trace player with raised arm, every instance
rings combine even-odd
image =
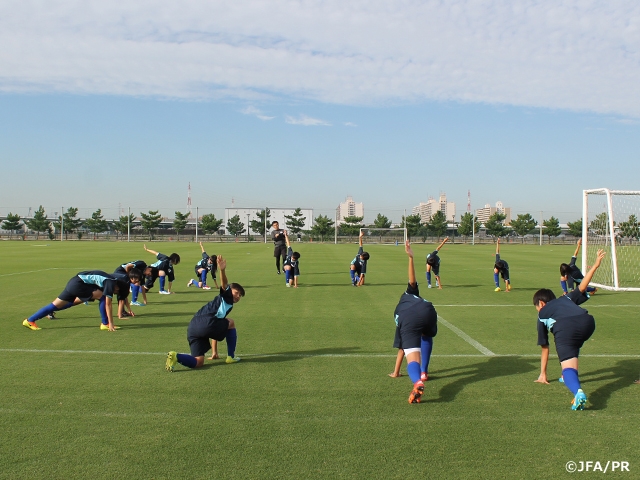
[[[285,230],[280,229],[278,221],[274,221],[272,224],[273,231],[271,233],[272,239],[274,243],[274,252],[275,262],[277,270],[277,274],[281,274],[280,264],[280,260],[285,261],[286,257],[286,248]]]
[[[397,305],[394,314],[396,326],[394,348],[401,349],[406,357],[408,374],[414,385],[408,400],[409,403],[419,403],[424,391],[424,383],[428,366],[433,346],[433,338],[437,333],[437,312],[432,304],[419,296],[419,291],[415,273],[413,253],[408,239],[405,243],[405,250],[408,256],[408,284]],[[401,363],[400,353],[395,364]]]
[[[142,275],[139,270],[133,269],[127,275],[115,273],[111,274],[98,270],[81,272],[70,279],[62,293],[50,304],[45,306],[23,321],[22,325],[32,330],[42,330],[37,326],[36,321],[54,312],[66,309],[82,303],[98,300],[101,317],[100,329],[114,331],[119,328],[113,324],[112,298],[115,293],[118,300],[124,300],[129,294],[130,283],[137,283],[141,281]]]
[[[235,363],[241,360],[235,354],[237,339],[237,334],[234,320],[226,317],[235,305],[245,294],[243,287],[236,283],[228,283],[226,273],[226,260],[221,256],[217,256],[217,264],[220,271],[221,286],[219,295],[205,305],[197,312],[188,325],[187,334],[191,354],[184,354],[173,351],[168,352],[165,368],[172,373],[177,362],[188,368],[198,368],[203,366],[206,352],[211,348],[214,350],[211,358],[218,358],[217,341],[226,340],[228,352],[226,363]]]
[[[511,285],[509,273],[509,265],[505,260],[500,258],[500,238],[498,238],[496,244],[496,250],[494,268],[494,282],[496,287],[495,290],[497,292],[501,291],[500,287],[499,274],[503,279],[505,283],[505,289],[508,293],[511,289]]]
[[[448,240],[448,237],[446,237],[433,252],[429,253],[426,258],[426,277],[428,288],[432,288],[431,283],[431,274],[432,270],[436,278],[436,286],[438,289],[442,289],[442,285],[441,280],[439,275],[440,261],[440,257],[437,255],[440,250]]]
[[[151,267],[158,269],[158,276],[160,280],[160,287],[159,294],[170,294],[175,293],[171,291],[172,284],[175,279],[173,266],[180,263],[180,256],[176,253],[172,253],[169,257],[163,254],[147,248],[145,243],[143,246],[146,251],[156,256],[158,261],[152,264]],[[153,286],[153,282],[146,281],[145,286],[148,291]],[[168,289],[165,291],[165,277],[169,279]]]
[[[363,250],[363,239],[364,233],[362,230],[359,235],[359,249],[355,258],[351,261],[350,270],[351,281],[354,286],[360,286],[364,285],[367,265],[367,262],[370,257],[369,253]]]
[[[216,288],[217,289],[219,288],[217,283],[216,276],[217,263],[216,254],[210,257],[206,252],[201,242],[199,242],[202,254],[202,258],[195,266],[195,272],[199,281],[197,281],[190,279],[187,285],[188,288],[192,285],[198,288],[202,288],[204,290],[209,290],[211,289],[206,282],[207,273],[210,272]]]
[[[537,329],[538,333],[538,344],[541,348],[541,364],[540,375],[534,382],[548,384],[547,369],[549,354],[549,331],[553,334],[557,353],[561,366],[564,383],[574,396],[572,404],[572,410],[583,410],[587,401],[587,397],[581,387],[578,372],[578,360],[580,349],[585,341],[589,339],[595,330],[595,321],[588,311],[578,306],[588,300],[587,287],[606,254],[603,250],[598,250],[596,261],[576,289],[564,296],[556,298],[554,292],[548,289],[540,289],[534,294],[533,303],[538,313]]]
[[[582,239],[577,240],[577,246],[569,264],[563,263],[560,266],[560,270],[561,276],[560,281],[561,287],[565,295],[568,293],[568,290],[573,290],[575,285],[579,286],[582,281],[584,276],[580,270],[576,265],[577,256],[580,250]],[[595,287],[588,286],[586,292],[588,294],[598,291]]]
[[[298,288],[298,281],[300,274],[299,268],[299,264],[300,252],[294,252],[290,245],[289,237],[286,231],[284,232],[285,237],[287,249],[287,253],[285,261],[283,265],[285,275],[286,285],[287,287],[291,287]]]

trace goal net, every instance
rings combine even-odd
[[[591,285],[605,289],[624,291],[629,290],[640,291],[640,191],[618,191],[603,189],[583,190],[583,231],[582,270],[584,274],[594,263],[598,249],[604,249],[607,254],[593,278]]]
[[[369,244],[396,244],[403,245],[407,238],[407,228],[380,228],[366,227],[364,228],[360,228],[360,232],[364,232],[363,242]]]

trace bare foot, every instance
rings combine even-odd
[[[395,372],[393,373],[388,374],[388,376],[394,378],[401,377],[402,375],[402,373],[400,373],[396,374]]]

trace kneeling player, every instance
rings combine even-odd
[[[171,291],[172,283],[175,279],[173,267],[180,263],[180,257],[177,253],[173,253],[169,256],[160,253],[147,248],[145,243],[144,250],[154,255],[156,255],[157,261],[150,266],[158,270],[158,276],[160,280],[160,287],[159,294],[170,294],[175,293]],[[165,291],[165,277],[169,279],[168,289]],[[149,284],[148,291],[153,285],[153,283],[146,282],[145,287]]]
[[[581,246],[581,239],[578,239],[577,246],[569,264],[563,263],[560,266],[561,280],[560,278],[561,287],[564,293],[567,294],[569,290],[574,290],[574,284],[579,286],[582,281],[584,276],[580,270],[576,265],[577,256]],[[594,287],[587,287],[586,293],[594,293],[597,289]]]
[[[288,235],[285,230],[285,236],[287,249],[287,253],[285,261],[283,266],[285,274],[286,286],[289,287],[293,286],[294,288],[298,288],[298,278],[300,275],[299,267],[299,263],[300,253],[294,252],[290,246],[290,243]]]
[[[187,331],[187,338],[189,342],[191,354],[184,354],[173,351],[168,352],[165,369],[173,373],[176,362],[189,368],[198,368],[203,366],[206,352],[213,346],[215,359],[217,356],[217,342],[226,339],[228,352],[226,363],[234,363],[241,360],[234,355],[237,342],[237,335],[234,320],[225,318],[233,307],[245,294],[243,287],[235,283],[228,284],[225,271],[226,267],[226,261],[219,255],[217,261],[221,277],[221,283],[220,294],[200,309],[190,321]],[[209,340],[213,340],[212,345]]]
[[[141,306],[145,306],[147,302],[146,293],[141,281],[136,284],[132,283],[130,288],[131,290],[132,296],[130,304],[128,298],[123,302],[119,302],[118,309],[118,317],[121,318],[128,316],[124,307],[128,307],[129,313],[133,317],[133,313],[130,308],[130,305]],[[128,262],[117,267],[114,273],[118,273],[127,275],[132,269],[136,269],[140,271],[144,277],[152,275],[152,268],[148,266],[143,260],[135,260],[134,261]],[[144,304],[137,301],[140,292],[142,292]]]
[[[578,288],[558,299],[550,289],[540,289],[534,294],[533,302],[538,314],[538,345],[542,347],[541,358],[541,369],[540,374],[536,382],[548,384],[547,375],[547,368],[549,353],[549,343],[548,332],[553,333],[557,353],[562,369],[562,376],[564,383],[574,396],[572,404],[572,410],[583,410],[587,400],[586,396],[582,389],[578,375],[578,363],[579,351],[585,341],[589,339],[595,330],[595,320],[586,310],[578,306],[588,300],[587,287],[595,272],[599,267],[605,255],[604,250],[598,250],[595,263],[585,276]]]
[[[439,251],[448,240],[448,237],[446,237],[435,250],[431,253],[427,255],[426,260],[426,277],[428,288],[432,288],[431,283],[431,274],[432,270],[436,278],[436,287],[442,290],[442,285],[441,280],[439,274],[440,262],[440,258],[438,255]]]
[[[511,286],[509,272],[509,267],[508,263],[504,260],[500,258],[500,238],[498,238],[496,245],[496,251],[494,269],[494,282],[496,287],[495,290],[497,292],[501,291],[500,286],[499,279],[499,275],[502,276],[505,283],[505,289],[507,292],[511,290]]]
[[[54,312],[72,307],[90,301],[98,300],[101,317],[101,330],[115,331],[118,327],[113,324],[112,303],[113,294],[117,294],[118,300],[125,300],[129,293],[130,283],[139,284],[142,276],[139,270],[133,269],[126,275],[114,273],[110,274],[98,270],[81,272],[70,279],[62,293],[50,304],[42,308],[22,322],[24,326],[32,330],[40,330],[41,328],[37,326],[36,321]]]
[[[202,258],[195,266],[195,270],[198,280],[197,282],[191,278],[186,287],[193,285],[204,290],[210,290],[211,288],[206,284],[207,273],[210,272],[216,288],[219,289],[216,278],[216,271],[217,267],[216,254],[210,257],[205,251],[201,241],[200,245],[202,253]]]
[[[352,284],[355,286],[360,286],[364,285],[366,272],[367,262],[370,257],[368,252],[363,251],[363,240],[364,232],[361,231],[359,237],[359,248],[358,252],[356,256],[352,261],[350,267],[350,272]]]
[[[408,374],[413,384],[413,389],[408,399],[409,403],[420,403],[420,399],[424,391],[424,382],[427,377],[428,367],[433,345],[433,338],[437,333],[437,312],[432,304],[419,296],[419,291],[415,273],[413,254],[409,241],[405,242],[405,250],[408,256],[408,287],[401,297],[394,313],[396,325],[394,348],[402,349],[407,359],[407,368]],[[398,359],[401,361],[399,353]]]

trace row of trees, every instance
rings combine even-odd
[[[25,225],[39,237],[40,233],[47,232],[51,240],[64,227],[65,238],[75,232],[80,239],[84,233],[80,230],[82,227],[95,235],[111,230],[120,235],[125,234],[138,218],[133,214],[122,216],[116,221],[104,220],[100,209],[96,210],[89,219],[83,220],[77,218],[78,209],[72,206],[60,216],[53,220],[48,219],[44,209],[41,205],[30,219],[22,219],[19,215],[9,213],[1,228],[11,233],[21,231]],[[504,224],[507,216],[497,211],[485,223],[486,233],[493,237],[503,237],[513,232],[524,240],[524,235],[538,233],[538,222],[529,214],[519,214],[508,226]],[[427,237],[434,236],[439,239],[447,233],[448,225],[445,215],[438,210],[427,223],[422,223],[420,215],[402,216],[401,227],[406,227],[409,237],[420,237],[425,241]],[[303,230],[306,220],[299,207],[291,215],[285,216],[285,227],[294,236],[303,232],[323,241],[334,234],[334,221],[327,216],[321,215],[314,219],[314,224],[310,230]],[[271,211],[267,208],[256,213],[254,219],[249,219],[248,228],[254,233],[264,237],[271,226]],[[640,223],[635,215],[630,215],[627,221],[614,224],[617,237],[640,239]],[[156,211],[140,212],[139,226],[149,234],[150,240],[160,226],[164,218]],[[340,236],[356,237],[360,229],[365,227],[363,217],[351,216],[345,218],[337,231]],[[476,217],[469,213],[464,213],[457,228],[458,234],[464,237],[471,236],[474,231],[479,232],[482,226]],[[207,234],[213,234],[220,230],[224,222],[213,214],[207,214],[202,216],[198,225],[199,230]],[[590,230],[597,235],[606,235],[610,228],[607,214],[603,212],[595,217],[589,225]],[[226,227],[229,233],[236,237],[247,233],[247,226],[241,220],[240,216],[236,215],[228,220]],[[559,236],[562,232],[558,218],[553,217],[543,221],[542,233],[550,238]],[[178,236],[187,228],[189,214],[176,211],[172,225]],[[373,223],[365,226],[372,229],[386,229],[391,227],[393,221],[379,213]],[[567,224],[569,234],[577,237],[582,235],[582,219]]]

